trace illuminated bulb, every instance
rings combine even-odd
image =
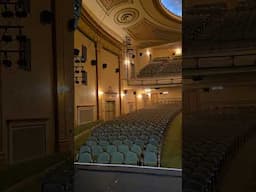
[[[146,53],[149,57],[150,55],[151,54],[149,50],[148,49]]]
[[[130,62],[129,59],[125,59],[124,63],[125,65],[129,65]]]
[[[101,96],[105,93],[103,91],[98,91],[99,96]]]
[[[162,93],[165,95],[169,94],[168,93],[167,91]]]
[[[121,93],[121,97],[125,97],[125,94],[123,93]]]
[[[175,55],[179,55],[178,56],[182,54],[182,49],[181,48],[177,48],[176,50],[175,48]]]
[[[146,93],[150,93],[151,91],[151,89],[146,89],[144,90]]]
[[[142,99],[142,95],[140,93],[137,97],[138,99]]]

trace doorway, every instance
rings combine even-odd
[[[105,106],[105,120],[108,121],[114,119],[116,115],[115,105],[115,101],[106,101]]]

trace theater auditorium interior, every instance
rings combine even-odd
[[[78,192],[82,191],[97,192],[110,191],[157,192],[225,192],[256,191],[256,137],[255,133],[256,119],[256,48],[256,0],[56,0],[0,0],[1,13],[0,20],[0,180],[0,191],[15,192]]]

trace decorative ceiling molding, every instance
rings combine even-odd
[[[97,3],[100,5],[107,15],[109,15],[113,9],[121,4],[129,3],[133,3],[133,0],[97,0]]]
[[[87,11],[83,8],[82,7],[80,20],[78,26],[78,27],[80,31],[87,35],[88,39],[89,38],[95,42],[99,42],[100,41],[104,47],[109,49],[118,54],[120,54],[120,53],[122,49],[122,43],[118,41],[108,33],[99,25],[97,24]]]
[[[161,46],[166,44],[170,41],[166,41],[162,40],[162,41],[157,40],[155,41],[142,41],[138,42],[137,48],[142,49],[150,47],[159,46]]]
[[[129,24],[137,20],[139,16],[139,11],[137,9],[131,8],[124,8],[126,9],[122,9],[115,14],[114,19],[115,23],[121,25]]]
[[[88,16],[91,21],[92,25],[96,26],[97,31],[97,35],[102,39],[105,37],[101,36],[100,31],[104,31],[107,35],[110,40],[110,36],[118,42],[122,44],[122,43],[127,35],[131,37],[133,41],[133,45],[136,47],[144,47],[147,45],[148,47],[157,45],[161,45],[174,42],[181,41],[181,21],[177,20],[173,17],[169,15],[165,15],[166,12],[160,3],[160,0],[135,0],[137,1],[129,0],[98,0],[94,1],[88,0],[83,0],[83,5]],[[91,35],[95,36],[95,34]]]
[[[143,18],[142,20],[131,26],[126,29],[127,31],[131,36],[133,38],[136,40],[159,40],[161,41],[162,40],[171,42],[178,39],[181,35],[180,33],[172,31],[173,30],[168,30],[153,23],[148,20],[149,19]],[[146,30],[146,34],[145,32]]]

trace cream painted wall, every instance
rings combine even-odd
[[[146,53],[149,51],[152,56],[151,56],[153,59],[153,54],[151,49],[139,49],[138,51],[137,49],[136,56],[134,63],[135,61],[135,68],[136,76],[144,66],[148,64],[150,60],[150,56]],[[142,56],[140,56],[140,53],[142,53]]]
[[[84,66],[87,72],[88,78],[88,85],[75,85],[75,114],[76,126],[77,124],[77,118],[78,120],[77,113],[77,106],[84,106],[93,105],[95,110],[94,120],[97,120],[97,100],[96,93],[97,89],[96,84],[96,66],[91,66],[91,60],[96,59],[96,55],[95,51],[99,52],[98,53],[98,90],[99,96],[98,94],[99,110],[99,118],[105,120],[105,107],[106,101],[115,101],[115,111],[116,117],[120,115],[119,89],[119,73],[116,73],[116,69],[119,68],[119,59],[117,55],[110,51],[106,49],[97,41],[97,51],[95,48],[94,42],[93,42],[87,37],[82,33],[76,29],[75,36],[75,48],[81,49],[81,45],[86,45],[87,49],[87,61]],[[114,96],[106,93],[111,90],[116,94]],[[103,68],[103,64],[107,64],[107,68]]]
[[[74,108],[75,112],[75,125],[77,125],[78,124],[77,119],[78,119],[77,114],[77,110],[78,106],[93,106],[94,108],[94,120],[98,119],[97,118],[96,95],[96,66],[91,65],[91,61],[96,59],[95,48],[94,42],[89,39],[82,33],[78,30],[76,30],[74,34],[74,39],[75,39],[74,43],[74,47],[80,50],[80,54],[81,56],[82,46],[83,45],[87,47],[87,60],[85,64],[84,65],[84,69],[86,70],[87,74],[87,85],[79,84],[75,84],[75,104]]]
[[[106,119],[105,114],[105,107],[106,101],[115,101],[115,115],[118,116],[120,115],[120,111],[119,92],[119,73],[115,72],[117,67],[119,67],[119,63],[118,56],[109,51],[102,48],[99,55],[100,59],[99,68],[99,77],[100,75],[99,90],[103,92],[105,92],[104,93],[100,99],[100,116],[104,119]],[[107,68],[103,69],[102,64],[107,64]],[[114,95],[112,94],[107,94],[108,91],[116,93]]]
[[[182,102],[182,88],[180,85],[179,87],[175,87],[163,88],[159,89],[158,92],[159,95],[158,99],[160,103],[164,103],[177,102]],[[164,94],[165,93],[164,92],[168,93],[169,94]],[[162,93],[163,93],[163,94],[159,94]]]

